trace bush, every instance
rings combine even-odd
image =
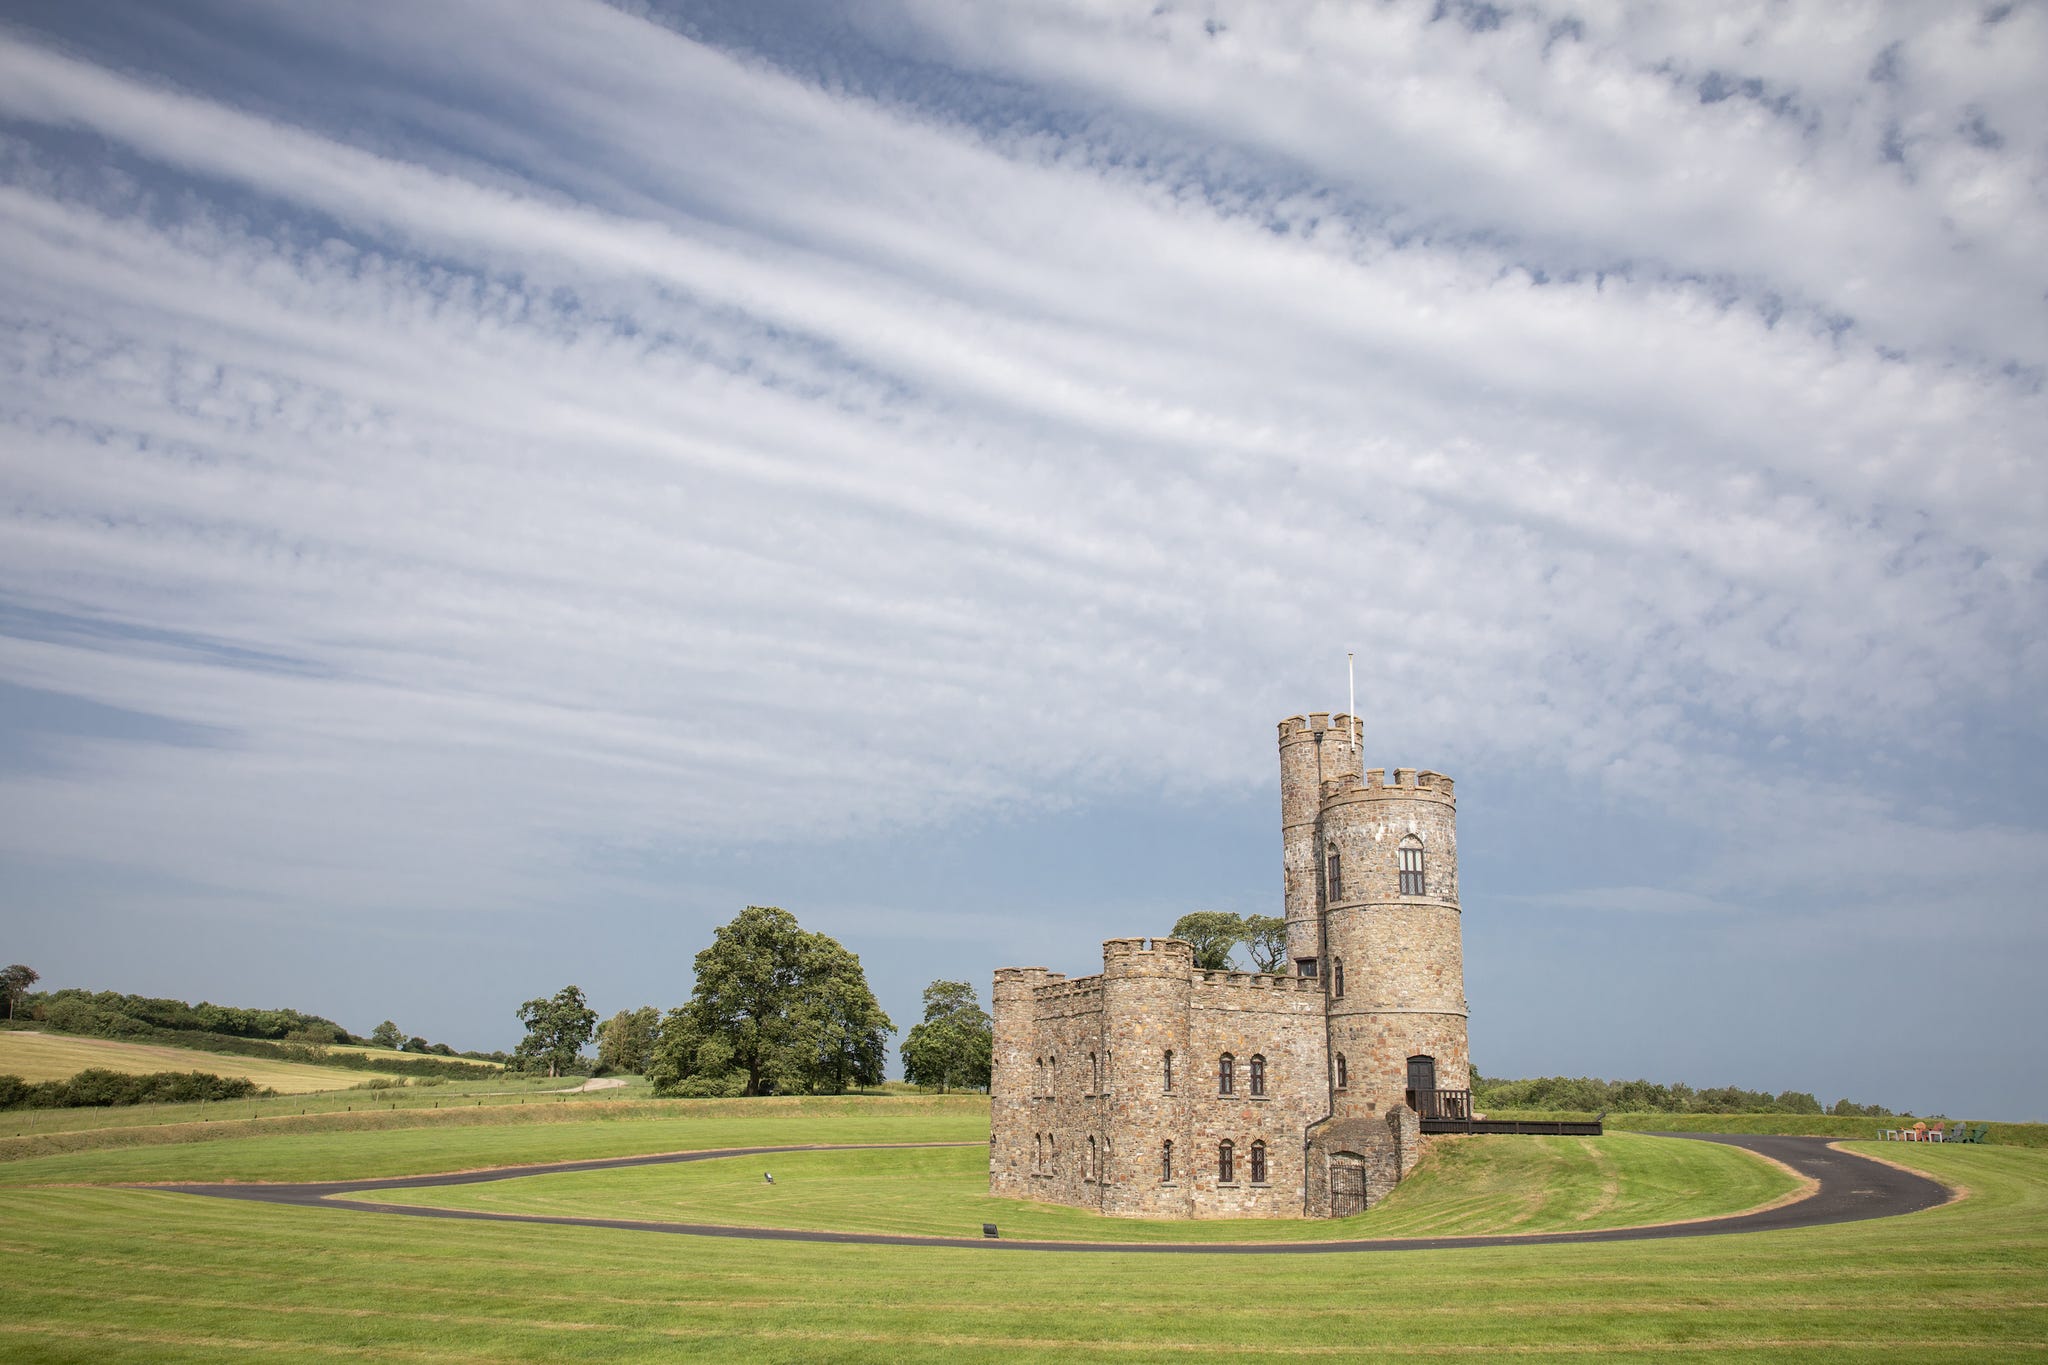
[[[367,1079],[352,1085],[349,1089],[356,1090],[382,1090],[405,1087],[406,1083],[403,1079],[379,1076]]]
[[[721,1075],[699,1075],[683,1078],[672,1085],[665,1093],[676,1096],[698,1098],[736,1098],[745,1094],[748,1075],[742,1070],[735,1070]]]

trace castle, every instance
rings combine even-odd
[[[1331,1217],[1361,1212],[1382,1197],[1419,1161],[1422,1119],[1470,1119],[1467,1003],[1464,996],[1453,782],[1435,771],[1362,769],[1361,723],[1352,716],[1317,713],[1279,723],[1282,841],[1289,972],[1274,974],[1197,970],[1188,943],[1170,938],[1107,940],[1100,975],[1071,980],[1042,968],[1001,968],[995,974],[990,1187],[993,1194],[1080,1206],[1111,1215],[1160,1218]]]

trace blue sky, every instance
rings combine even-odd
[[[847,6],[16,4],[0,21],[0,947],[60,984],[298,1007],[475,1047],[509,1046],[518,1002],[576,981],[602,1012],[686,998],[691,956],[745,903],[779,904],[855,949],[900,1026],[927,981],[1027,962],[1086,973],[1104,936],[1162,931],[1188,909],[1278,910],[1276,720],[1344,705],[1344,653],[1356,650],[1369,760],[1458,778],[1473,1059],[1488,1074],[1594,1074],[1766,1087],[2013,1118],[2048,1118],[2038,1013],[2048,859],[2048,410],[2048,8],[2026,5],[979,4],[886,0]]]

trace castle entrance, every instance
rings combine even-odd
[[[1365,1162],[1360,1154],[1349,1152],[1337,1152],[1329,1157],[1330,1216],[1343,1217],[1365,1212],[1367,1205],[1367,1192]]]

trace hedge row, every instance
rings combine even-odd
[[[30,1083],[15,1075],[0,1075],[0,1109],[99,1107],[241,1099],[276,1093],[243,1077],[226,1077],[197,1071],[132,1074],[94,1068],[81,1071],[69,1079]]]

